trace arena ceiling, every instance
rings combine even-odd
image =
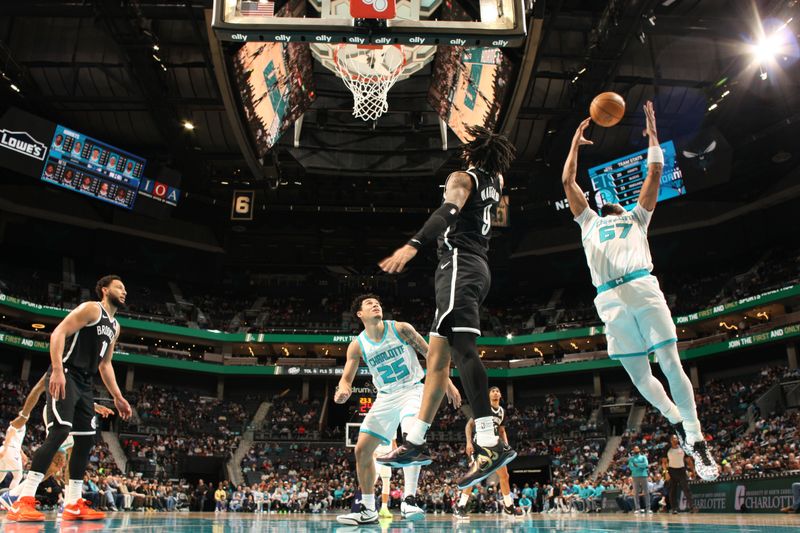
[[[237,145],[214,72],[206,18],[211,1],[90,0],[69,2],[36,0],[0,4],[0,66],[19,91],[0,89],[7,102],[180,170],[188,196],[175,215],[191,222],[218,222],[218,236],[231,246],[282,248],[284,240],[310,249],[342,246],[335,238],[341,225],[366,225],[367,241],[384,246],[386,232],[410,230],[438,200],[443,177],[458,165],[458,147],[441,152],[439,125],[426,100],[430,68],[396,85],[390,94],[390,113],[375,126],[349,116],[352,99],[340,80],[316,63],[314,73],[320,98],[306,114],[303,127],[304,150],[333,153],[331,166],[304,164],[304,153],[291,147],[291,131],[263,162],[259,175],[250,172]],[[797,62],[781,58],[768,80],[761,80],[744,43],[758,34],[758,20],[798,18],[798,1],[654,0],[542,0],[529,3],[529,28],[541,27],[523,48],[508,51],[515,65],[515,84],[498,127],[512,138],[520,153],[509,177],[512,211],[520,222],[550,225],[549,219],[528,214],[558,199],[560,167],[575,126],[586,114],[592,96],[609,89],[624,95],[630,109],[639,109],[647,98],[656,98],[661,138],[676,136],[693,129],[718,128],[733,148],[735,173],[722,193],[729,200],[747,201],[770,186],[768,180],[746,179],[754,173],[785,174],[795,166],[799,91]],[[592,131],[596,147],[586,155],[588,161],[601,162],[640,148],[641,113],[632,112],[615,128]],[[366,145],[384,147],[386,158],[402,152],[408,159],[431,161],[431,170],[407,172],[381,164],[367,172],[349,173],[347,161]],[[255,188],[263,208],[271,213],[262,225],[232,226],[227,222],[232,188]],[[525,234],[506,235],[509,252],[525,240]],[[190,132],[181,125],[188,120],[196,127]]]

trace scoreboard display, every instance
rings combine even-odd
[[[642,186],[647,174],[647,149],[629,155],[589,169],[589,175],[595,196],[596,205],[598,212],[603,205],[611,203],[617,203],[630,212],[636,206]],[[684,195],[686,192],[681,171],[677,164],[676,148],[671,140],[660,144],[664,154],[664,167],[658,194],[658,202]]]
[[[354,384],[352,388],[352,393],[348,402],[349,406],[349,416],[350,422],[360,423],[371,409],[376,397],[377,393],[371,383],[368,382],[363,384]]]
[[[131,210],[135,202],[146,163],[145,159],[134,155],[85,135],[58,125],[50,145],[48,155],[42,170],[41,179],[49,183]]]

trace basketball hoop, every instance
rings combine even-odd
[[[341,44],[334,46],[333,57],[337,72],[353,95],[354,99],[353,115],[366,121],[375,120],[388,111],[387,93],[397,81],[406,65],[406,56],[402,45],[393,45],[385,46]]]

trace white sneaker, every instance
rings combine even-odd
[[[694,460],[695,471],[700,478],[706,481],[712,481],[717,479],[719,475],[719,468],[711,453],[705,440],[702,440],[689,445],[691,449],[691,454]]]
[[[401,515],[403,519],[413,521],[423,519],[425,515],[425,511],[416,504],[416,498],[413,496],[407,496],[401,504]]]
[[[377,523],[379,519],[379,514],[374,510],[370,510],[362,505],[361,512],[344,514],[336,517],[338,523],[350,525],[360,525]]]

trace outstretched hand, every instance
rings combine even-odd
[[[646,119],[646,127],[643,131],[643,136],[649,136],[655,139],[657,136],[656,120],[653,102],[648,100],[643,107],[645,113]]]
[[[576,131],[574,135],[572,143],[573,147],[587,145],[593,145],[593,141],[586,139],[584,133],[586,129],[591,123],[591,118],[586,118],[581,122]]]
[[[393,274],[402,272],[409,261],[415,257],[417,253],[417,249],[409,245],[405,245],[398,249],[390,256],[384,259],[379,263],[379,267],[385,272],[389,274]]]

